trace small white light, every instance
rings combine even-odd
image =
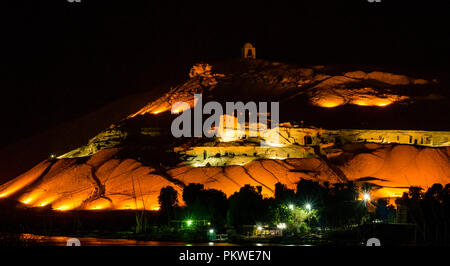
[[[293,210],[294,209],[294,205],[293,204],[289,204],[288,208],[291,210]]]
[[[369,193],[365,192],[367,193],[363,193],[363,200],[366,201],[370,201],[371,198]]]
[[[263,229],[261,228],[263,227],[259,226],[258,225],[257,230],[261,231]]]
[[[305,208],[309,211],[311,211],[312,208],[311,203],[310,205],[309,203],[305,205]]]
[[[285,229],[286,228],[286,224],[284,223],[279,223],[277,226],[277,228],[281,229]]]
[[[214,231],[215,230],[211,229],[210,228],[209,233],[213,234],[211,233],[214,233]]]

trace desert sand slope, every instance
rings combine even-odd
[[[183,186],[192,183],[202,183],[208,188],[221,190],[229,196],[245,184],[262,187],[262,194],[267,197],[273,196],[275,184],[280,182],[293,189],[301,178],[333,183],[340,181],[335,173],[320,159],[316,158],[254,161],[242,166],[204,167],[180,166],[168,169],[164,173],[150,166],[146,166],[134,159],[115,158],[119,149],[105,149],[87,159],[62,159],[51,162],[45,161],[13,180],[0,187],[0,195],[5,196],[13,196],[29,206],[43,206],[51,204],[52,208],[59,210],[80,209],[159,209],[158,196],[161,188],[171,185],[179,192],[179,200],[182,204],[181,194]],[[364,180],[376,185],[373,193],[375,197],[397,197],[410,186],[428,187],[435,183],[450,183],[449,148],[421,148],[403,145],[373,145],[371,150],[355,155],[340,167],[349,179],[355,181]]]

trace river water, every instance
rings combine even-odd
[[[240,246],[240,244],[217,242],[194,243],[184,242],[153,241],[147,241],[127,239],[111,239],[107,238],[87,237],[77,237],[81,244],[81,246]],[[68,240],[72,238],[67,236],[48,236],[29,234],[21,234],[20,239],[27,245],[32,246],[36,245],[41,246],[66,246]],[[279,244],[256,243],[251,244],[245,244],[251,246],[268,246],[281,245]]]

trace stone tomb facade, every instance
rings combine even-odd
[[[251,44],[249,43],[245,43],[242,49],[242,57],[245,59],[249,58],[252,59],[256,59],[256,51],[255,47]]]

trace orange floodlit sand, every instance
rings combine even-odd
[[[171,111],[172,106],[177,102],[184,102],[188,104],[191,108],[195,106],[194,99],[194,93],[202,93],[202,87],[198,83],[198,79],[192,79],[180,86],[172,89],[167,93],[166,93],[158,99],[154,101],[149,103],[145,106],[135,113],[129,116],[129,118],[150,113],[153,114],[157,114],[168,111]],[[184,90],[189,90],[189,93],[188,93]],[[183,108],[177,111],[181,111]]]
[[[392,101],[388,99],[375,98],[373,99],[366,99],[356,100],[350,103],[361,106],[376,106],[383,107],[388,105],[392,103]]]
[[[33,168],[27,172],[12,180],[0,186],[0,198],[6,197],[20,190],[26,186],[34,182],[45,170],[50,164],[50,162],[46,161],[44,161],[37,165]]]
[[[166,97],[170,97],[167,95],[161,99],[153,103],[152,103],[138,111],[138,112],[130,116],[131,118],[136,116],[137,115],[141,115],[149,113],[156,115],[164,112],[169,111],[170,112],[172,108],[172,105],[164,101]],[[189,107],[194,107],[195,105],[193,100],[193,96],[189,95],[190,96],[184,96],[184,95],[176,99],[176,101],[185,102],[189,104]],[[173,114],[177,114],[189,108],[186,107],[180,107],[173,110]]]
[[[343,103],[335,101],[327,100],[323,100],[325,101],[322,101],[318,103],[317,104],[321,107],[331,108],[339,106],[343,104]]]
[[[46,192],[38,190],[34,190],[30,193],[27,193],[23,195],[22,196],[19,200],[21,202],[25,204],[34,204],[37,198],[38,198],[44,193]]]
[[[397,100],[384,98],[370,97],[361,97],[361,98],[353,100],[348,103],[361,106],[375,106],[382,107],[387,106],[399,100]],[[321,107],[331,108],[339,106],[346,104],[346,101],[336,98],[325,98],[327,99],[322,99],[319,101],[315,103],[317,105]]]
[[[229,196],[246,184],[262,187],[262,194],[266,197],[273,197],[275,183],[280,182],[292,189],[296,189],[296,184],[301,178],[333,183],[340,182],[339,177],[324,162],[317,158],[252,161],[244,166],[204,167],[180,166],[167,170],[167,176],[162,175],[150,166],[145,166],[133,159],[112,159],[118,149],[107,149],[99,152],[84,163],[77,164],[75,159],[60,159],[49,169],[45,170],[49,163],[43,163],[2,186],[2,191],[14,191],[13,195],[29,206],[46,206],[50,204],[53,209],[63,211],[75,209],[97,210],[114,209],[138,209],[155,210],[159,209],[158,196],[161,188],[170,185],[178,191],[179,201],[182,205],[182,187],[172,182],[168,178],[175,179],[184,184],[201,183],[207,188],[221,190]],[[429,187],[435,183],[445,184],[450,182],[450,165],[449,160],[450,148],[421,148],[405,145],[365,145],[370,151],[357,154],[340,167],[349,180],[371,177],[367,182],[377,185],[370,194],[373,199],[384,197],[399,197],[411,186]],[[36,183],[26,187],[17,188],[19,184],[27,183],[31,176],[39,176],[43,171],[47,171]]]
[[[166,110],[162,109],[158,109],[160,110],[153,111],[152,114],[158,114]]]
[[[99,198],[95,200],[87,203],[88,204],[85,204],[84,208],[88,210],[100,210],[109,209],[112,207],[112,203],[109,199],[103,198]]]
[[[331,89],[327,88],[326,89],[318,90],[312,95],[311,100],[312,104],[317,106],[329,108],[340,106],[346,104],[351,104],[361,106],[375,106],[382,107],[387,106],[393,103],[403,101],[409,98],[406,96],[402,96],[388,93],[380,94],[373,88],[346,89],[340,88],[335,88]]]
[[[58,198],[56,196],[52,196],[54,197],[42,198],[40,196],[40,200],[34,202],[33,207],[42,207],[46,206],[50,204],[55,200]]]

